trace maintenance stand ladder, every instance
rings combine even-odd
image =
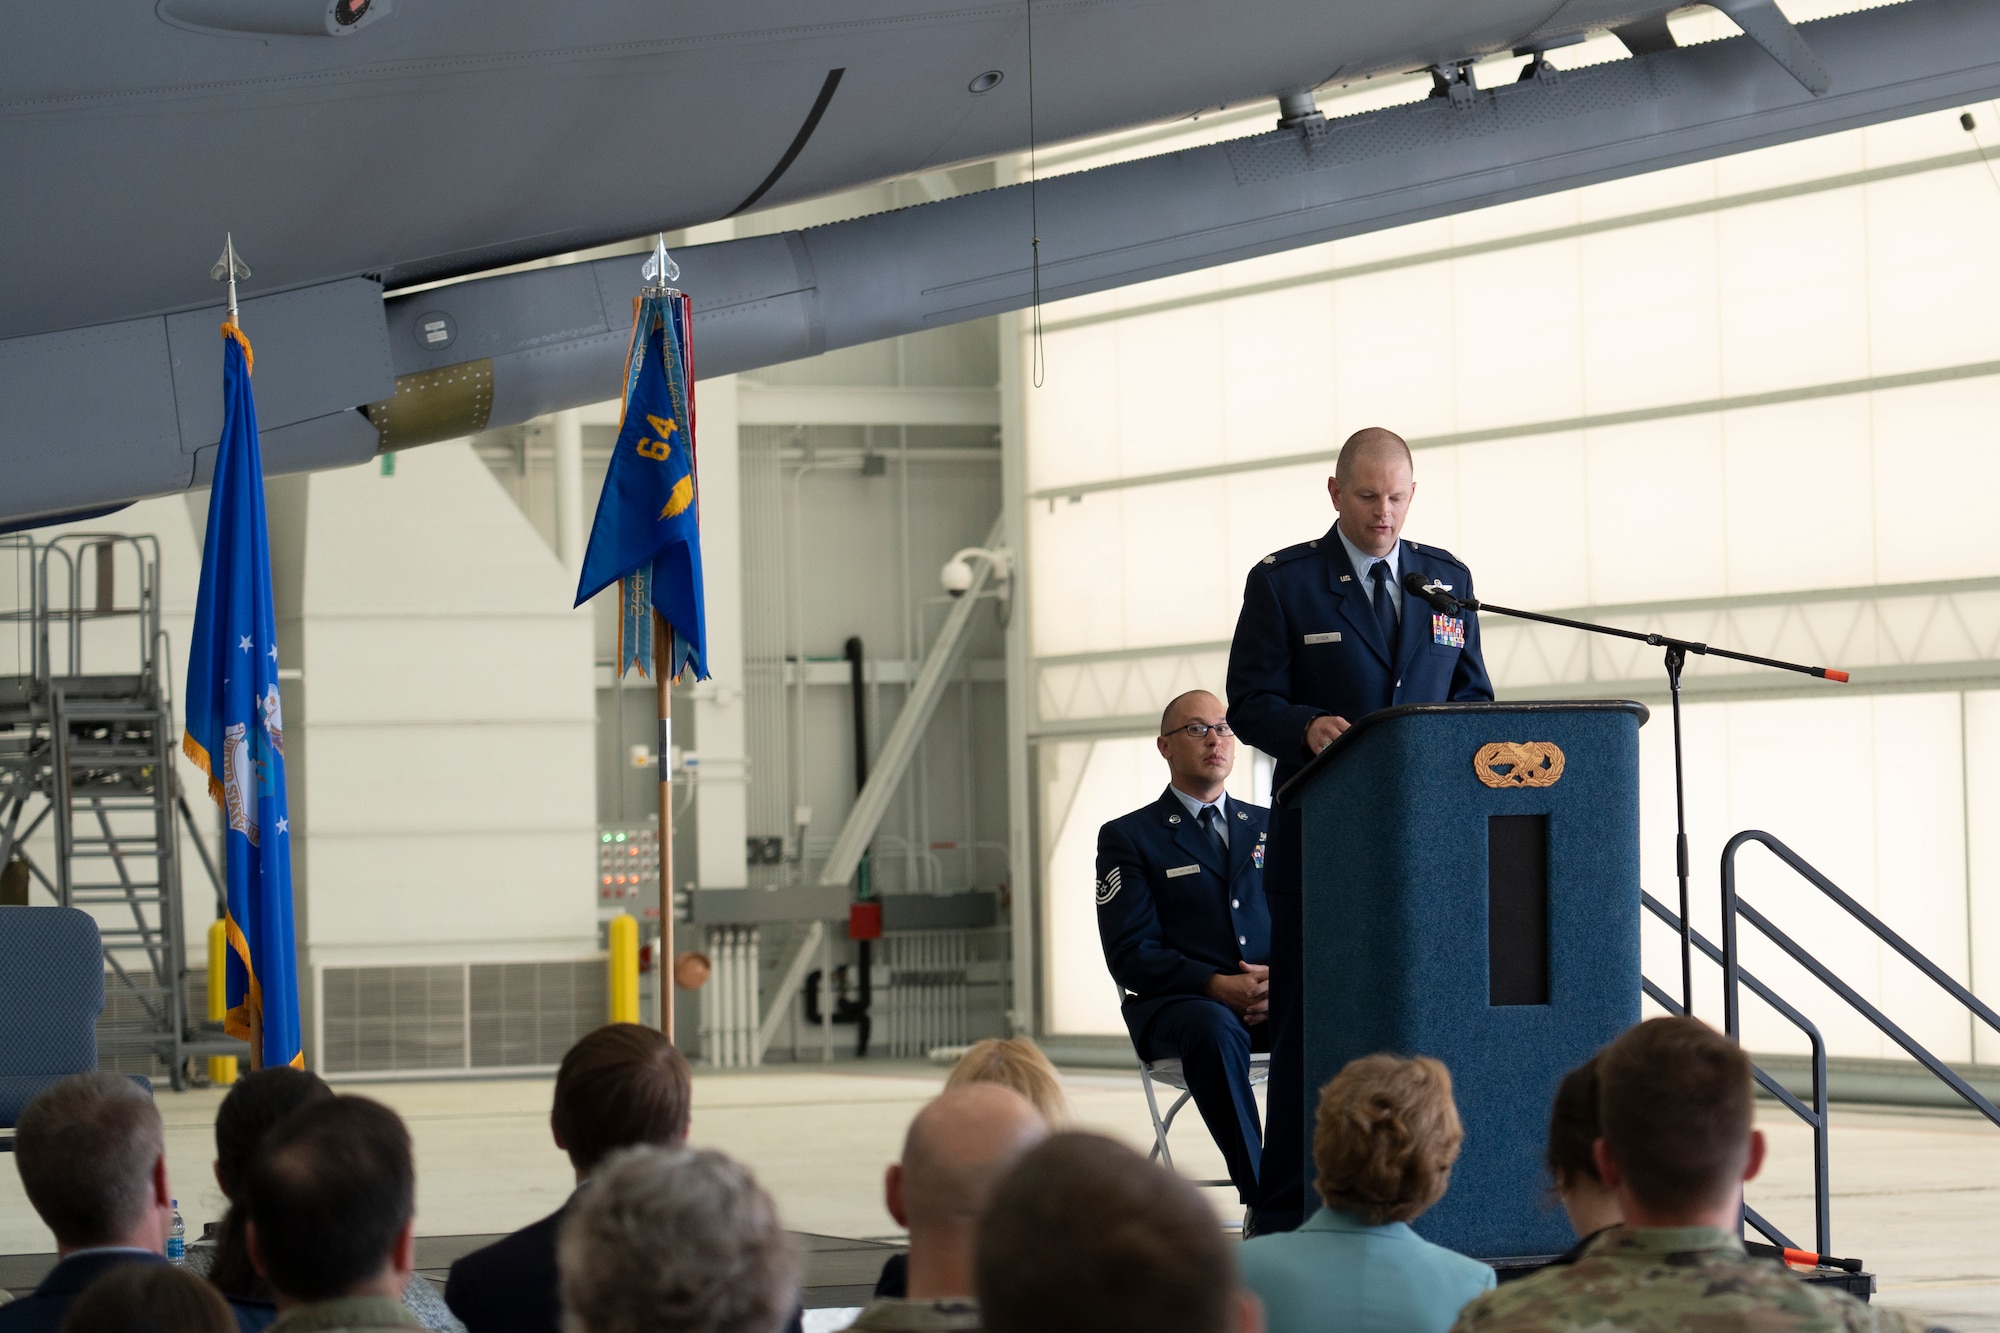
[[[179,731],[171,707],[169,644],[160,624],[159,551],[155,537],[66,533],[43,545],[21,535],[0,539],[0,575],[15,586],[14,606],[0,614],[0,637],[11,629],[14,675],[0,677],[0,861],[15,902],[34,901],[36,887],[54,903],[86,910],[98,921],[106,972],[106,1005],[96,1033],[101,1064],[157,1058],[177,1090],[184,1086],[193,1056],[243,1054],[246,1048],[190,1009],[177,819],[186,827],[221,908],[221,886],[176,777]],[[137,591],[135,601],[119,602],[120,583]]]

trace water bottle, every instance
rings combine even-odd
[[[185,1264],[185,1245],[186,1229],[184,1220],[178,1209],[178,1200],[171,1200],[172,1206],[172,1218],[166,1246],[166,1257],[171,1264],[180,1265]]]

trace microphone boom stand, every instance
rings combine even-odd
[[[1703,643],[1506,607],[1470,598],[1458,598],[1413,572],[1406,576],[1404,587],[1437,610],[1450,614],[1457,610],[1486,611],[1520,619],[1635,641],[1663,649],[1670,694],[1673,723],[1674,777],[1677,827],[1676,858],[1679,898],[1681,959],[1683,976],[1682,1001],[1684,1013],[1692,1017],[1692,935],[1689,888],[1689,859],[1684,800],[1681,715],[1681,674],[1688,653],[1719,657],[1844,683],[1849,680],[1848,672],[1767,658],[1713,647]]]

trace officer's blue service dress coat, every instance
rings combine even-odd
[[[1227,671],[1228,718],[1237,735],[1274,758],[1273,789],[1281,788],[1312,759],[1304,738],[1312,720],[1333,714],[1352,722],[1396,704],[1491,701],[1493,692],[1482,657],[1477,614],[1442,615],[1406,592],[1395,641],[1390,643],[1372,605],[1371,592],[1354,569],[1335,527],[1320,538],[1267,555],[1249,573]],[[1257,1210],[1259,1228],[1282,1231],[1298,1225],[1307,1210],[1302,1014],[1301,826],[1297,810],[1281,808],[1272,812],[1267,893],[1274,925],[1269,1014],[1271,1059]],[[1474,596],[1467,566],[1438,547],[1400,541],[1399,570],[1436,580],[1458,597]]]
[[[1396,704],[1493,700],[1493,690],[1483,662],[1477,614],[1443,615],[1405,592],[1397,642],[1389,645],[1362,579],[1356,575],[1334,528],[1323,537],[1267,555],[1249,574],[1229,660],[1227,683],[1229,721],[1239,736],[1275,759],[1274,791],[1313,758],[1305,746],[1306,728],[1320,715],[1338,715],[1353,723],[1370,713]],[[1457,597],[1474,596],[1469,569],[1443,549],[1401,540],[1400,569],[1438,581]]]

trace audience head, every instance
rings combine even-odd
[[[1328,1207],[1357,1215],[1370,1225],[1413,1220],[1444,1195],[1464,1136],[1445,1066],[1431,1058],[1376,1054],[1351,1061],[1321,1090],[1313,1141],[1317,1192]]]
[[[913,1298],[971,1296],[974,1230],[1000,1178],[1024,1152],[1046,1137],[1049,1129],[1036,1108],[1021,1094],[997,1084],[973,1084],[946,1090],[918,1113],[907,1131],[900,1161],[888,1168],[885,1186],[887,1211],[910,1232],[909,1295]]]
[[[236,1199],[255,1154],[264,1137],[293,1111],[307,1103],[333,1097],[332,1091],[319,1075],[290,1066],[275,1066],[253,1071],[238,1078],[218,1108],[215,1125],[216,1157],[214,1166],[217,1182],[224,1196]]]
[[[1569,1071],[1559,1085],[1552,1108],[1545,1159],[1558,1196],[1578,1237],[1586,1237],[1622,1220],[1617,1198],[1603,1184],[1594,1159],[1594,1145],[1601,1133],[1598,1082],[1598,1056]]]
[[[1148,1333],[1163,1328],[1185,1333],[1228,1333],[1261,1328],[1261,1310],[1253,1297],[1239,1291],[1232,1255],[1214,1214],[1186,1181],[1110,1138],[1071,1131],[1055,1135],[1027,1153],[998,1184],[978,1231],[976,1270],[982,1325],[990,1333]]]
[[[124,1075],[102,1071],[69,1076],[39,1093],[24,1109],[15,1128],[15,1163],[29,1201],[54,1234],[60,1252],[115,1244],[161,1252],[171,1217],[161,1118],[149,1093]]]
[[[774,1333],[787,1323],[796,1305],[801,1266],[794,1244],[781,1227],[775,1205],[745,1167],[714,1151],[645,1146],[619,1150],[601,1162],[563,1222],[557,1247],[565,1333]]]
[[[1174,785],[1199,797],[1205,789],[1219,787],[1232,773],[1235,755],[1235,736],[1213,728],[1226,723],[1226,707],[1218,697],[1206,690],[1192,690],[1175,697],[1163,711],[1160,734],[1155,743],[1160,754],[1167,761]],[[1184,729],[1192,724],[1205,724],[1211,729],[1201,737],[1190,736]]]
[[[579,1178],[590,1174],[613,1150],[642,1145],[673,1147],[685,1141],[690,1121],[691,1073],[685,1058],[661,1031],[635,1023],[615,1023],[596,1029],[578,1040],[564,1056],[557,1076],[551,1121],[555,1142],[566,1151]]]
[[[220,1291],[184,1269],[170,1265],[130,1263],[115,1266],[92,1282],[73,1302],[61,1327],[62,1333],[236,1333],[238,1325]]]
[[[1696,1019],[1660,1016],[1627,1030],[1598,1056],[1601,1137],[1595,1148],[1597,1166],[1604,1183],[1617,1193],[1627,1222],[1637,1226],[1689,1225],[1721,1210],[1733,1215],[1742,1182],[1754,1176],[1762,1163],[1763,1139],[1753,1127],[1752,1073],[1749,1059],[1735,1042]]]
[[[1385,556],[1394,548],[1414,494],[1413,461],[1407,443],[1397,434],[1377,426],[1356,431],[1344,444],[1337,459],[1334,475],[1328,479],[1328,492],[1338,512],[1340,530],[1358,549],[1370,555]]]
[[[1072,1112],[1057,1069],[1031,1038],[987,1038],[974,1043],[955,1063],[944,1086],[948,1090],[979,1084],[997,1084],[1021,1094],[1032,1104],[1052,1131],[1067,1127],[1072,1120]]]
[[[252,1259],[272,1285],[281,1306],[362,1294],[400,1295],[411,1271],[415,1181],[410,1137],[401,1119],[385,1105],[359,1096],[335,1096],[301,1106],[266,1136],[246,1175],[240,1199],[248,1214],[246,1235]]]
[[[274,1066],[246,1073],[232,1086],[218,1110],[215,1128],[216,1150],[214,1169],[218,1186],[232,1204],[219,1226],[208,1281],[230,1295],[268,1299],[270,1294],[251,1261],[244,1238],[243,1208],[236,1203],[259,1145],[274,1127],[302,1105],[333,1097],[333,1092],[318,1075],[288,1066]]]

